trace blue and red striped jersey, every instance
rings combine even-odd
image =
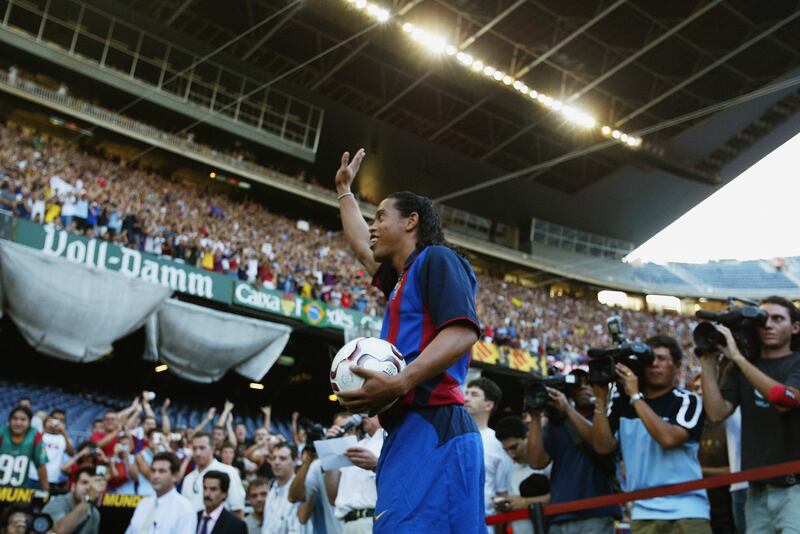
[[[381,289],[388,299],[380,337],[395,345],[404,356],[407,364],[413,362],[441,330],[455,323],[464,323],[472,325],[480,336],[480,326],[476,315],[474,300],[477,287],[476,277],[467,260],[446,246],[429,246],[420,251],[416,251],[406,260],[404,270],[399,275],[389,263],[382,263],[373,280],[373,285]],[[400,400],[399,404],[420,407],[464,404],[464,396],[459,386],[466,380],[471,355],[468,351],[455,363],[444,372],[419,385]]]

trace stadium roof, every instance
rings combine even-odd
[[[279,75],[293,70],[287,81],[366,116],[378,119],[470,159],[477,171],[451,177],[434,165],[435,181],[393,174],[392,169],[376,164],[383,181],[377,193],[409,187],[454,206],[519,226],[536,217],[640,244],[799,131],[800,125],[800,13],[796,2],[693,1],[647,2],[640,0],[593,1],[499,0],[414,0],[374,1],[397,17],[382,25],[345,0],[283,2],[276,0],[130,0],[128,6],[154,23],[216,47],[284,8],[288,8],[278,20],[241,39],[227,52],[259,69]],[[426,27],[530,86],[589,112],[602,124],[644,134],[644,146],[635,150],[617,143],[575,158],[571,155],[607,140],[597,132],[588,133],[502,84],[465,69],[452,58],[426,53],[399,28],[402,21]],[[517,178],[460,196],[450,195],[515,171]],[[318,159],[320,170],[331,167],[330,155],[344,147],[324,147]],[[108,0],[92,0],[108,7]]]

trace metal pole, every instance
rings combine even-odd
[[[533,525],[534,534],[547,534],[547,527],[543,507],[543,503],[538,502],[533,504],[529,507],[529,513],[530,519]]]

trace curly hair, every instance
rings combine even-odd
[[[413,213],[418,213],[419,221],[417,228],[417,238],[416,249],[421,250],[428,246],[435,245],[447,246],[438,213],[429,198],[407,191],[391,193],[388,197],[394,201],[394,207],[401,213],[403,217],[408,217]]]

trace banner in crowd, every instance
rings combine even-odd
[[[10,487],[0,487],[0,503],[21,503],[28,504],[34,501],[34,496],[41,502],[47,502],[49,496],[44,491],[37,489]],[[144,497],[135,495],[112,494],[107,493],[102,496],[100,507],[128,508],[133,510]]]
[[[51,225],[42,225],[18,218],[15,238],[16,242],[42,251],[47,255],[65,258],[70,261],[103,270],[116,271],[131,278],[138,278],[151,283],[164,286],[176,291],[194,296],[230,304],[233,279],[220,274],[203,270],[177,262],[94,238],[88,238],[57,229]]]
[[[358,326],[367,326],[380,330],[382,319],[354,310],[335,307],[329,307],[324,303],[317,300],[300,297],[294,294],[260,288],[244,282],[240,282],[235,285],[233,295],[233,304],[240,306],[300,320],[309,325],[321,328],[334,328],[344,330]]]
[[[106,493],[101,497],[98,507],[101,516],[102,532],[124,532],[129,524],[135,508],[144,497],[135,495],[114,494]],[[24,504],[34,509],[40,509],[51,498],[58,493],[50,495],[38,489],[32,489],[8,487],[0,487],[0,515],[9,506],[16,504]]]
[[[536,355],[529,352],[511,348],[506,346],[498,346],[492,343],[480,341],[473,345],[472,350],[472,361],[492,365],[498,365],[529,374],[545,376],[547,371],[546,357],[542,355]]]

